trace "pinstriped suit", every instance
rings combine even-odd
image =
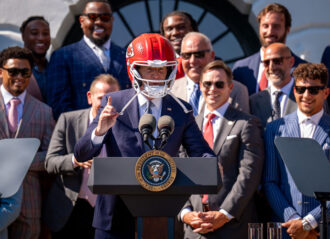
[[[40,219],[41,215],[41,198],[39,178],[38,172],[45,170],[44,165],[44,161],[54,125],[51,108],[33,97],[27,93],[24,104],[22,117],[16,133],[15,138],[37,138],[40,140],[41,144],[27,174],[23,182],[23,196],[21,213],[17,221],[21,220],[23,218],[21,217],[28,218]],[[1,92],[0,93],[0,139],[10,138],[9,130],[4,102]],[[11,238],[25,238],[17,236],[20,232],[25,230],[28,228],[15,228],[15,221],[10,230],[16,234]]]
[[[298,190],[292,178],[274,145],[274,139],[277,137],[300,137],[300,132],[297,113],[294,112],[267,125],[265,138],[266,152],[266,159],[264,173],[264,187],[267,198],[275,214],[276,219],[280,221],[287,221],[293,215],[298,214],[301,218],[311,213],[319,223],[320,217],[320,212],[319,203],[313,198],[302,195]],[[330,140],[330,115],[324,114],[316,128],[313,138],[325,149],[326,156],[330,161],[330,154],[329,150]],[[330,209],[328,208],[327,215],[330,216]],[[328,207],[330,203],[328,201]]]

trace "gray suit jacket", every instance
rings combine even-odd
[[[44,214],[45,221],[51,230],[55,232],[63,228],[70,216],[78,196],[82,180],[82,171],[79,167],[75,168],[73,166],[72,159],[74,147],[79,138],[83,136],[88,126],[90,109],[84,109],[61,114],[54,130],[46,157],[45,166],[48,173],[52,173],[58,175],[50,190],[46,203]]]
[[[248,100],[249,98],[247,87],[241,83],[237,81],[233,80],[234,87],[230,95],[229,102],[235,108],[247,113],[251,112],[250,111]],[[189,80],[185,77],[182,77],[182,78],[175,80],[171,91],[175,96],[188,102],[187,89],[187,80]],[[199,101],[199,114],[203,109],[205,105],[205,104],[204,100],[200,100],[202,101]]]
[[[210,210],[217,210],[224,209],[235,218],[216,231],[203,235],[192,232],[191,226],[184,224],[185,238],[218,238],[216,239],[226,238],[237,239],[246,238],[249,222],[256,221],[256,217],[255,204],[253,198],[261,177],[264,158],[264,147],[262,135],[262,128],[259,120],[255,117],[237,110],[229,106],[224,116],[219,134],[215,136],[214,151],[218,158],[223,185],[217,195],[209,195]],[[190,207],[195,211],[202,211],[201,195],[192,195],[184,207]],[[199,127],[202,128],[203,122],[203,112],[196,117],[196,121]]]
[[[260,119],[263,126],[265,128],[267,123],[271,122],[275,119],[273,119],[273,115],[271,98],[271,94],[270,87],[266,89],[250,96],[250,106],[251,114],[256,116]],[[294,95],[293,90],[293,86],[292,88],[289,97],[284,110],[284,114],[283,116],[287,115],[297,110],[297,104]]]

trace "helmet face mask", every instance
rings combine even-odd
[[[168,40],[158,34],[142,34],[134,40],[128,47],[126,55],[128,73],[133,85],[133,86],[137,93],[141,93],[147,97],[152,98],[162,98],[169,93],[176,77],[177,65],[174,51]],[[139,68],[144,66],[145,67],[157,67],[161,68],[166,67],[166,75],[165,79],[144,79],[139,72]]]

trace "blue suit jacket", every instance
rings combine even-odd
[[[59,49],[52,54],[47,70],[47,87],[48,91],[47,96],[47,103],[52,107],[56,120],[62,112],[88,108],[89,106],[87,101],[86,94],[89,89],[91,83],[97,75],[104,73],[108,73],[117,78],[122,89],[131,88],[131,83],[128,77],[125,58],[125,53],[123,49],[111,42],[110,52],[111,56],[110,66],[108,72],[105,72],[103,67],[99,60],[90,47],[89,48],[83,39],[78,42]]]
[[[327,46],[323,53],[321,61],[321,63],[325,64],[325,65],[330,73],[330,46]],[[330,87],[330,74],[329,72],[328,79],[328,87]],[[328,104],[330,107],[330,97],[328,97],[327,102],[328,100]]]
[[[319,202],[313,198],[301,194],[297,188],[289,172],[281,158],[274,144],[274,139],[277,137],[300,137],[300,132],[297,113],[295,112],[284,117],[272,122],[267,125],[265,136],[266,158],[264,172],[264,190],[271,207],[276,215],[276,219],[283,222],[287,220],[294,215],[302,217],[306,216],[308,214],[312,214],[317,221],[320,222],[321,210],[320,212]],[[330,161],[330,115],[324,114],[316,128],[313,138],[320,144],[325,151],[326,156]],[[330,216],[329,202],[328,207],[327,215]]]
[[[249,95],[251,95],[256,92],[257,82],[259,71],[259,67],[261,60],[260,53],[258,50],[258,52],[248,57],[238,61],[235,63],[232,70],[233,72],[234,79],[240,82],[245,85],[248,89]],[[301,63],[305,63],[307,62],[303,60],[297,56],[292,52],[291,53],[295,60],[294,67]]]
[[[178,155],[177,154],[181,144],[185,147],[189,156],[193,157],[210,156],[216,157],[204,139],[194,119],[192,112],[186,114],[178,104],[171,96],[167,95],[162,99],[162,110],[161,115],[169,115],[175,120],[175,128],[166,145],[163,150],[173,157]],[[138,128],[139,118],[139,109],[137,97],[125,111],[123,115],[119,116],[114,126],[106,134],[104,141],[106,145],[107,153],[109,157],[139,157],[145,152],[143,140]],[[113,232],[134,230],[134,224],[129,212],[127,208],[119,198],[113,195],[100,195],[97,199],[95,210],[93,226],[103,230],[111,230]],[[91,134],[97,125],[99,115],[87,129],[86,134],[77,142],[75,149],[75,156],[78,161],[85,161],[99,154],[102,145],[93,145],[91,141]],[[111,95],[112,99],[112,104],[116,109],[118,113],[134,95],[135,89],[129,89],[127,90],[111,93],[104,97],[102,101],[101,112],[106,104],[108,96]],[[191,106],[183,101],[187,108],[191,110]],[[155,145],[161,143],[156,139]],[[127,222],[132,222],[129,227]]]

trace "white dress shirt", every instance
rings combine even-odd
[[[93,51],[96,56],[97,56],[101,63],[102,65],[102,56],[100,55],[100,51],[103,51],[107,57],[109,62],[110,62],[111,56],[110,51],[111,39],[109,38],[102,46],[102,47],[97,46],[96,44],[92,42],[89,38],[84,35],[83,38],[85,42]]]
[[[3,97],[6,110],[6,114],[8,117],[8,112],[10,105],[10,101],[13,97],[14,98],[16,97],[14,96],[5,89],[3,85],[1,85],[0,89]],[[17,125],[19,125],[19,123],[22,117],[23,112],[23,108],[25,100],[26,94],[26,90],[23,90],[25,91],[15,98],[19,98],[21,102],[21,103],[17,105],[18,119]]]
[[[271,98],[272,105],[271,103],[272,110],[275,102],[275,92],[278,91],[282,91],[283,93],[279,98],[281,110],[281,117],[285,116],[284,115],[284,111],[289,97],[294,83],[294,79],[292,77],[291,79],[285,86],[280,89],[275,88],[272,84],[270,84]]]

